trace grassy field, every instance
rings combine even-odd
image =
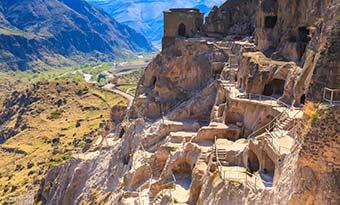
[[[50,81],[45,85],[41,85],[39,89],[34,91],[34,97],[41,97],[41,99],[25,108],[30,111],[22,113],[15,113],[13,117],[2,126],[2,129],[8,129],[16,125],[19,115],[23,122],[27,123],[29,128],[21,131],[9,139],[0,146],[0,204],[4,203],[12,197],[18,196],[36,189],[45,173],[48,168],[62,163],[74,154],[80,152],[95,140],[103,131],[102,127],[110,118],[110,110],[112,106],[119,104],[127,104],[126,100],[121,97],[109,92],[101,90],[81,82],[63,81]],[[65,102],[59,107],[55,104],[56,99],[60,99]]]

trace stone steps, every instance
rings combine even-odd
[[[158,195],[157,196],[157,197],[151,200],[153,202],[150,204],[160,204],[162,200],[164,197],[164,193],[163,192]]]
[[[280,121],[274,129],[274,131],[286,130],[289,129],[289,125],[290,126],[292,121],[295,119],[288,117],[286,119],[281,122]]]

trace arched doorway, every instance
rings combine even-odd
[[[182,22],[179,26],[178,31],[178,35],[181,36],[185,37],[186,35],[186,27]]]
[[[270,82],[270,83],[265,85],[263,93],[263,95],[270,96],[274,95],[275,96],[279,97],[283,95],[284,91],[285,81],[280,79],[275,79]]]
[[[258,171],[260,167],[258,158],[254,152],[250,150],[249,149],[248,156],[248,168],[251,173],[257,172]]]

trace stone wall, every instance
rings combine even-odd
[[[197,35],[201,34],[203,28],[204,14],[199,12],[199,10],[195,9],[170,9],[170,11],[164,11],[164,30],[163,45],[163,49],[170,45],[174,42],[174,38],[181,37],[193,37]]]

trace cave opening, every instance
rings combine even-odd
[[[119,134],[119,138],[122,138],[124,136],[125,132],[124,128],[123,130],[122,128]]]
[[[271,177],[272,178],[274,177],[275,169],[275,165],[273,161],[269,158],[268,154],[264,153],[263,156],[263,162],[262,173]]]
[[[191,165],[187,162],[185,161],[183,161],[179,163],[172,169],[174,170],[172,170],[175,176],[177,175],[190,174],[191,176],[192,169]]]
[[[300,103],[303,104],[305,104],[306,99],[306,95],[304,94],[303,94],[300,99]]]
[[[156,76],[153,76],[150,81],[151,85],[150,83],[150,87],[153,87],[154,88],[156,84],[157,80]]]
[[[298,39],[297,50],[298,56],[300,59],[302,58],[304,54],[308,43],[309,43],[310,39],[309,35],[310,33],[307,27],[299,27],[298,30]]]
[[[263,93],[263,95],[268,96],[275,96],[279,97],[283,95],[284,91],[285,81],[283,80],[278,79],[274,79],[274,80],[270,82],[271,83],[265,85]]]
[[[178,35],[181,36],[185,37],[186,35],[186,27],[182,22],[179,26],[178,31]]]
[[[251,149],[248,154],[248,168],[251,173],[253,173],[259,171],[260,166],[258,157],[256,155]]]
[[[265,28],[269,29],[273,29],[276,25],[277,21],[277,16],[266,16],[265,19]]]

